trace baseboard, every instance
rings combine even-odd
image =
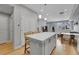
[[[26,44],[24,43],[15,47],[14,45],[14,49],[18,49],[24,46]]]
[[[7,41],[3,42],[0,42],[0,46],[2,44],[11,43],[11,41]]]
[[[22,45],[20,45],[18,46],[15,47],[14,45],[14,49],[18,49],[22,47]]]

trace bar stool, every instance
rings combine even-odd
[[[72,40],[75,41],[75,35],[70,35],[69,45],[70,44],[72,43]]]
[[[62,33],[61,35],[61,42],[62,44],[64,40],[63,35]]]
[[[31,49],[30,46],[30,39],[26,36],[29,35],[38,33],[40,32],[26,32],[25,34],[24,32],[25,42],[25,47],[24,54],[30,54]]]
[[[30,54],[30,49],[31,51],[30,46],[30,39],[26,36],[32,33],[24,33],[25,39],[25,47],[24,54]]]

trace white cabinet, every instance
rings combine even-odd
[[[54,48],[55,46],[56,48],[56,33],[48,32],[43,32],[45,33],[41,33],[32,35],[27,36],[31,39],[31,45],[30,43],[31,51],[31,55],[49,55],[52,51]]]
[[[45,41],[45,48],[44,46],[45,50],[45,54],[49,55],[49,53],[50,55],[52,51],[56,46],[56,35],[55,35],[51,37]]]

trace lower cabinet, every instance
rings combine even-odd
[[[31,55],[50,55],[52,51],[54,48],[55,46],[56,48],[56,35],[53,35],[52,37],[45,39],[47,40],[41,41],[33,39],[31,39],[31,45],[30,43],[31,47],[30,45],[31,49]]]

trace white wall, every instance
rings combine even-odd
[[[48,22],[47,25],[48,27],[48,31],[51,32],[52,32],[52,27],[54,27],[56,33],[56,24],[53,22]]]
[[[72,30],[72,26],[73,26],[71,21],[58,21],[54,22],[47,22],[48,27],[48,31],[52,31],[52,27],[56,28],[55,29],[55,32],[59,33],[63,31],[66,32],[70,32],[68,31]],[[68,29],[66,29],[66,26],[67,24],[67,28],[70,28]]]
[[[11,21],[10,17],[11,13],[12,15],[13,7],[7,4],[0,4],[0,43],[4,43],[9,41],[10,40],[12,35],[9,34],[11,34],[10,27],[10,19]]]
[[[8,30],[9,25],[8,27],[9,23],[8,25],[9,21],[9,15],[4,14],[0,13],[0,44],[3,43],[8,42],[9,38],[9,30],[8,32],[9,28]]]
[[[74,25],[74,29],[72,30],[79,32],[79,20],[74,20]],[[78,23],[78,25],[75,24],[77,21]]]
[[[27,9],[24,9],[22,7],[20,13],[21,11],[21,27],[24,32],[35,31],[37,31],[37,15],[36,14],[32,12]]]
[[[79,5],[77,4],[76,6],[75,4],[74,11],[71,15],[70,19],[74,21],[73,23],[78,22],[78,25],[74,25],[74,29],[72,30],[79,32]]]
[[[42,32],[42,27],[48,25],[46,23],[48,22],[43,19],[38,19],[38,21],[39,31]]]
[[[14,45],[15,49],[21,47],[23,45],[24,45],[25,38],[24,37],[24,32],[33,31],[37,31],[37,15],[33,12],[24,7],[17,5],[15,5],[14,10]]]
[[[73,21],[73,30],[79,32],[79,16],[77,15],[76,17],[72,19]],[[78,22],[78,25],[74,24],[77,22]]]
[[[39,23],[39,26],[46,26],[46,21],[43,19],[38,19]]]
[[[37,31],[37,25],[38,27],[37,18],[37,14],[36,14],[33,12],[25,8],[21,7],[20,11],[21,9],[20,13],[21,11],[21,32],[22,36],[21,34],[21,39],[24,39],[22,41],[22,45],[23,45],[25,40],[24,36],[24,32],[29,32],[30,31],[34,32]]]

